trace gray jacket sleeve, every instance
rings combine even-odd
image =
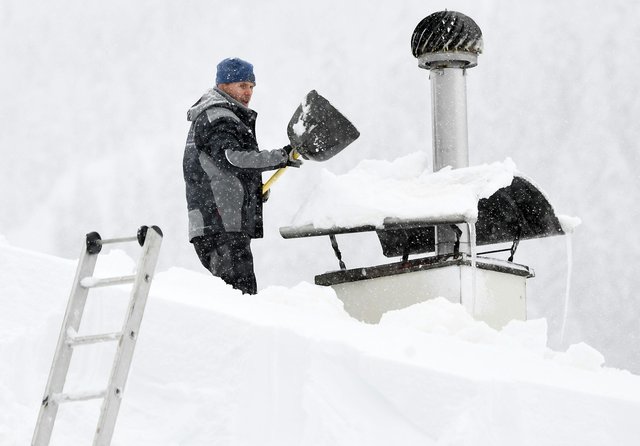
[[[288,159],[288,155],[286,151],[282,149],[278,149],[270,151],[258,151],[257,143],[253,140],[253,147],[249,150],[245,150],[241,145],[239,137],[242,132],[250,132],[246,125],[241,123],[240,119],[232,112],[224,108],[216,107],[212,107],[207,112],[207,116],[211,125],[212,134],[206,138],[208,143],[224,151],[224,155],[229,163],[237,168],[258,170],[262,171],[275,169],[286,166]],[[211,152],[213,154],[217,150],[212,147]]]
[[[229,163],[236,167],[241,168],[263,170],[271,170],[286,166],[288,158],[287,152],[282,149],[278,149],[270,151],[261,151],[257,152],[251,151],[244,151],[229,149],[225,149],[225,155]]]

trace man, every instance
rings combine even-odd
[[[250,243],[251,239],[263,237],[262,216],[262,172],[288,166],[300,167],[301,162],[294,159],[291,146],[271,151],[260,151],[255,136],[255,124],[257,113],[248,107],[256,83],[252,64],[238,58],[230,58],[222,61],[217,65],[216,87],[208,91],[188,110],[188,119],[191,123],[184,154],[183,165],[189,221],[189,238],[202,264],[214,275],[246,294],[256,294],[257,288]]]

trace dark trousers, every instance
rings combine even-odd
[[[210,271],[213,275],[221,278],[227,283],[240,290],[245,294],[257,294],[256,278],[254,273],[253,258],[250,246],[250,236],[240,232],[229,232],[229,233],[201,236],[194,238],[192,242],[199,258],[204,267]]]

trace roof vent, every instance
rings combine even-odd
[[[431,14],[422,20],[416,27],[412,36],[411,45],[413,55],[420,60],[422,67],[429,69],[434,66],[455,66],[469,68],[477,64],[477,55],[481,53],[483,48],[482,33],[478,25],[469,17],[461,13],[453,11],[443,11]]]

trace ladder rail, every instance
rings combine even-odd
[[[132,288],[127,317],[123,325],[122,334],[119,340],[119,346],[114,360],[107,390],[107,395],[104,399],[94,439],[93,446],[108,446],[111,442],[131,363],[152,280],[153,275],[159,255],[159,250],[162,239],[162,235],[155,231],[147,231],[143,251],[138,263],[136,279]]]
[[[84,242],[62,325],[44,394],[42,401],[32,442],[33,446],[47,445],[49,444],[59,405],[52,395],[62,393],[66,379],[73,352],[73,348],[66,343],[68,330],[78,331],[89,290],[80,285],[81,278],[93,275],[97,259],[97,254],[90,254]]]

